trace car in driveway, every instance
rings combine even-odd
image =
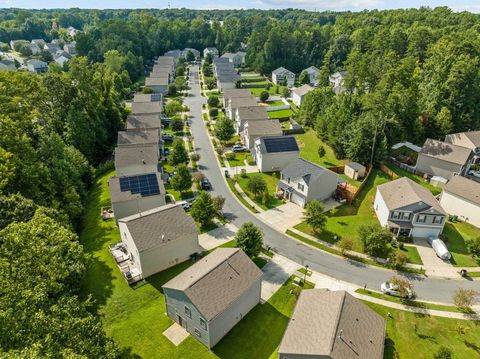
[[[207,178],[203,178],[201,182],[201,186],[202,190],[207,190],[207,191],[212,189],[212,187],[210,182]]]
[[[389,295],[398,297],[402,298],[411,299],[413,298],[413,292],[409,289],[407,287],[407,294],[405,295],[399,291],[399,289],[398,285],[393,284],[387,281],[387,282],[382,283],[380,287],[382,293]]]
[[[242,152],[246,151],[246,147],[242,145],[238,144],[235,144],[232,148],[232,152]]]
[[[435,252],[438,257],[443,260],[450,260],[451,258],[451,254],[448,250],[447,246],[446,245],[440,238],[430,237],[426,239]]]
[[[192,202],[188,201],[184,201],[186,200],[178,202],[176,203],[179,204],[180,204],[183,210],[184,209],[186,211],[190,210],[191,206],[192,206]]]

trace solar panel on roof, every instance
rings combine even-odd
[[[122,192],[129,191],[133,194],[139,194],[143,197],[154,195],[158,195],[160,192],[156,174],[152,173],[153,174],[147,174],[135,176],[121,177],[120,180],[120,189]]]
[[[284,137],[268,138],[264,138],[264,142],[267,152],[276,152],[297,151],[298,147],[295,138],[290,136],[286,136]]]

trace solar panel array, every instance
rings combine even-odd
[[[129,191],[133,194],[139,194],[143,197],[157,195],[160,193],[159,187],[157,179],[157,175],[152,173],[153,174],[147,174],[134,176],[122,177],[120,179],[120,189],[122,192]]]
[[[295,138],[292,136],[285,136],[283,137],[274,137],[268,138],[268,137],[263,139],[267,152],[271,153],[272,152],[276,152],[297,151],[298,147]]]

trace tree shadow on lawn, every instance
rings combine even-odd
[[[195,262],[188,260],[166,270],[155,274],[147,278],[146,281],[150,284],[161,293],[163,294],[162,286],[170,280],[182,272],[193,264]]]
[[[213,352],[220,358],[231,359],[268,359],[279,345],[285,330],[288,324],[289,318],[280,312],[268,302],[264,304],[259,304],[253,309],[213,348]]]

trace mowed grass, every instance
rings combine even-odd
[[[253,96],[259,97],[262,92],[264,91],[268,91],[270,95],[281,95],[285,86],[280,86],[273,84],[271,84],[270,88],[251,88],[250,90]]]
[[[87,271],[82,283],[81,293],[83,297],[92,296],[96,304],[96,309],[101,318],[104,329],[129,356],[136,356],[144,358],[174,358],[183,359],[198,358],[202,359],[213,358],[269,358],[277,348],[293,311],[297,296],[292,293],[293,285],[290,279],[265,305],[257,305],[211,352],[193,337],[191,335],[177,347],[161,334],[174,322],[165,314],[165,301],[161,286],[169,280],[190,266],[190,262],[183,263],[148,278],[145,283],[132,288],[127,285],[108,250],[108,246],[119,241],[120,237],[114,221],[102,221],[99,208],[110,205],[107,181],[109,176],[114,175],[113,171],[99,178],[89,195],[80,239],[85,251],[88,262]]]
[[[348,161],[344,160],[338,160],[335,155],[331,147],[322,141],[318,138],[316,132],[312,129],[310,129],[303,134],[295,135],[300,151],[300,157],[304,159],[320,165],[326,167],[331,167],[344,165]],[[326,152],[325,156],[320,158],[318,154],[318,147],[323,146]]]
[[[453,358],[460,359],[479,358],[480,348],[478,341],[480,334],[480,326],[478,322],[472,321],[429,316],[395,309],[368,302],[364,303],[387,320],[386,334],[387,334],[384,358],[388,359],[399,358],[433,358],[433,355],[443,346],[447,347],[453,352]]]
[[[245,178],[238,174],[237,179],[238,183],[242,189],[248,196],[251,199],[259,206],[263,209],[266,210],[276,207],[284,203],[283,201],[278,199],[275,195],[276,189],[276,184],[279,179],[280,175],[277,171],[273,173],[247,173]],[[263,196],[256,197],[250,192],[248,188],[248,184],[250,179],[255,176],[259,176],[264,178],[267,184],[267,190],[269,194],[269,198],[267,202],[264,202]]]
[[[412,246],[404,245],[403,249],[398,249],[402,252],[407,255],[409,263],[421,265],[423,264],[423,261],[422,261],[419,253],[416,247]]]
[[[269,119],[270,118],[274,119],[277,118],[285,118],[293,116],[294,112],[290,109],[286,109],[284,110],[272,111],[268,112]]]
[[[471,267],[480,266],[480,260],[474,258],[469,252],[466,245],[467,240],[480,237],[480,229],[466,222],[446,222],[443,232],[441,236],[446,240],[447,247],[452,255],[451,263],[455,266],[462,267]]]
[[[238,153],[231,152],[235,154],[235,158],[233,159],[229,159],[228,162],[231,167],[240,166],[245,166],[245,160],[250,153],[248,152],[236,152]]]

